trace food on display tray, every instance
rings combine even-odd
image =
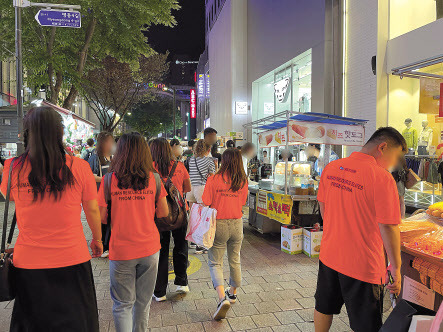
[[[430,232],[420,236],[416,238],[405,244],[405,246],[411,249],[439,258],[443,258],[443,228],[439,226],[439,229]]]
[[[408,243],[417,238],[423,235],[439,228],[439,226],[433,222],[425,219],[422,220],[404,221],[399,225],[401,234],[401,243]]]

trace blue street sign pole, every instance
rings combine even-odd
[[[25,7],[41,7],[47,10],[40,10],[35,18],[41,26],[81,28],[81,13],[73,9],[81,9],[81,5],[73,5],[46,3],[35,3],[28,0],[13,0],[13,4],[15,11],[15,44],[16,52],[15,56],[16,66],[16,74],[17,90],[16,94],[17,104],[18,136],[17,145],[17,155],[24,153],[23,128],[23,78],[22,55],[22,27],[21,10]],[[65,10],[54,10],[54,8],[61,9]]]

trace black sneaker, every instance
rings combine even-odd
[[[196,245],[195,254],[202,254],[207,253],[207,249],[203,247],[197,246]]]
[[[235,303],[237,299],[237,295],[235,294],[230,294],[228,289],[227,291],[226,289],[225,294],[226,294],[226,298],[231,304]]]
[[[220,320],[226,318],[226,315],[231,306],[229,300],[225,299],[221,300],[217,307],[217,309],[213,316],[213,319],[216,320]]]

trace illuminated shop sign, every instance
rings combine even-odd
[[[196,117],[196,93],[195,89],[191,89],[190,92],[190,117],[191,119],[195,119]]]
[[[267,115],[274,115],[274,104],[273,102],[269,103],[270,102],[265,102],[264,105],[264,114]]]
[[[204,75],[206,76],[205,87],[206,85],[206,98],[209,98],[210,96],[210,75],[208,74]]]
[[[197,83],[198,98],[204,98],[205,88],[205,78],[203,74],[199,74],[198,77],[198,85]]]
[[[248,102],[243,102],[239,101],[235,103],[235,113],[241,115],[246,115],[248,114],[247,103]]]
[[[145,87],[153,89],[157,89],[165,91],[168,91],[169,89],[165,84],[161,83],[150,82],[146,84],[145,83]]]

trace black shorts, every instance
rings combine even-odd
[[[383,286],[367,283],[344,275],[328,267],[319,260],[319,269],[316,294],[315,295],[316,304],[315,309],[322,314],[329,315],[339,314],[344,303],[345,304],[349,318],[351,329],[355,332],[378,332],[382,325],[383,293]]]

